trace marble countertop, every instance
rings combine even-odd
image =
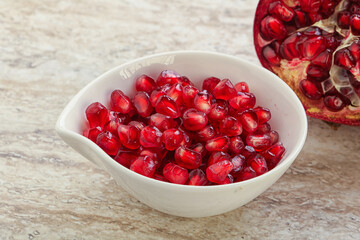
[[[118,186],[108,173],[96,167],[64,143],[55,133],[54,126],[59,115],[66,104],[81,88],[103,72],[126,61],[146,55],[167,51],[188,49],[214,51],[234,55],[259,64],[252,45],[252,21],[257,0],[212,1],[112,0],[86,1],[59,0],[25,1],[1,0],[0,5],[0,137],[0,239],[360,239],[360,128],[347,126],[334,130],[322,121],[309,118],[309,133],[305,147],[295,162],[280,180],[268,190],[250,203],[229,213],[208,218],[192,219],[170,216],[149,208],[132,197]]]

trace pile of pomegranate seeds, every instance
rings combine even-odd
[[[161,72],[156,81],[145,75],[138,77],[135,82],[136,94],[131,98],[118,89],[111,92],[109,108],[98,102],[90,104],[86,110],[86,117],[90,127],[84,131],[83,135],[93,141],[117,162],[130,169],[142,175],[162,181],[174,183],[201,186],[205,185],[226,184],[242,181],[261,175],[274,168],[283,157],[285,150],[283,145],[279,140],[279,134],[273,130],[268,122],[272,116],[269,109],[256,105],[256,98],[254,94],[250,93],[248,85],[244,82],[238,83],[234,86],[229,79],[221,80],[215,77],[204,79],[202,89],[197,89],[188,78],[170,70],[166,70]]]
[[[281,78],[296,92],[303,104],[308,115],[314,117],[333,122],[352,125],[360,125],[360,0],[260,0],[257,8],[254,25],[254,41],[257,54],[263,66],[277,74]]]

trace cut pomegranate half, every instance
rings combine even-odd
[[[260,0],[256,11],[254,23],[254,41],[257,54],[262,65],[276,74],[286,82],[295,92],[302,102],[309,116],[332,122],[351,125],[360,125],[360,10],[359,1],[348,0]]]

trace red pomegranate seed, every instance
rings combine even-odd
[[[171,129],[169,129],[163,132],[162,139],[166,149],[172,151],[179,147],[184,138],[183,133],[183,132],[177,129],[173,128]]]
[[[322,68],[322,67],[311,64],[310,64],[307,69],[307,75],[308,79],[321,82],[322,81],[328,79],[330,77],[329,72]]]
[[[271,127],[269,123],[266,122],[258,126],[257,131],[256,129],[256,133],[261,134],[269,133],[271,131]]]
[[[287,37],[282,43],[279,50],[281,56],[287,60],[292,60],[292,59],[300,57],[300,53],[298,48],[298,44],[301,33],[297,32],[296,32]]]
[[[234,181],[234,179],[232,175],[230,174],[228,174],[225,179],[224,181],[218,183],[219,185],[223,185],[233,183]]]
[[[188,170],[184,168],[173,163],[170,163],[166,164],[163,170],[163,174],[166,179],[170,182],[178,184],[185,184],[187,181],[189,177],[189,175]]]
[[[166,95],[169,90],[171,86],[168,84],[166,85],[165,85],[161,87],[160,88],[153,91],[150,96],[150,101],[153,107],[155,107],[158,100],[161,96]]]
[[[162,135],[161,131],[155,127],[153,126],[147,126],[141,130],[140,135],[140,144],[145,147],[151,147],[149,148],[156,147],[160,147],[162,143],[161,139]]]
[[[154,179],[165,182],[168,182],[168,180],[163,176],[161,174],[155,173],[153,177]]]
[[[202,90],[206,90],[211,93],[212,91],[220,81],[220,79],[215,77],[210,77],[208,78],[203,81]]]
[[[248,167],[244,168],[237,180],[238,181],[244,181],[250,179],[251,179],[257,176],[257,174],[249,165]]]
[[[268,12],[275,17],[283,21],[287,22],[291,21],[294,16],[294,11],[289,7],[284,4],[280,1],[276,1],[269,4]]]
[[[267,172],[268,170],[267,164],[265,159],[262,155],[258,154],[251,158],[252,159],[248,160],[249,164],[254,171],[255,171],[258,176],[263,174]]]
[[[134,126],[138,128],[140,131],[146,126],[145,123],[138,121],[132,121],[127,124],[129,125]]]
[[[322,94],[316,85],[316,84],[309,80],[305,79],[301,81],[299,85],[302,92],[306,97],[313,100],[317,100],[321,98],[322,96]]]
[[[355,14],[350,17],[350,28],[353,35],[360,35],[360,16],[359,14]]]
[[[182,78],[179,74],[174,71],[170,70],[165,70],[161,72],[156,81],[156,83],[158,86],[162,86],[166,84],[168,84],[172,85],[177,83],[181,83],[182,79]]]
[[[263,154],[263,155],[265,158],[266,159],[269,170],[273,168],[277,165],[284,155],[285,153],[285,148],[281,142],[279,142],[277,143],[266,150]]]
[[[239,154],[237,155],[235,155],[231,160],[231,161],[233,165],[233,170],[231,172],[232,175],[236,177],[237,177],[244,168],[246,165],[246,159],[243,155]]]
[[[225,134],[228,136],[236,136],[241,134],[242,132],[242,126],[238,121],[236,118],[229,116],[227,117],[221,121],[220,126],[220,132]]]
[[[237,94],[237,92],[235,88],[229,79],[223,79],[216,85],[212,92],[213,96],[217,99],[228,100],[236,96]]]
[[[130,112],[127,114],[122,114],[114,111],[110,111],[109,114],[109,119],[110,121],[116,119],[118,119],[121,124],[128,124],[130,120],[130,115],[129,117]],[[135,111],[132,107],[132,110],[130,111]]]
[[[130,98],[124,94],[121,90],[115,90],[111,93],[111,97],[110,104],[112,110],[125,114],[129,112],[133,107]]]
[[[307,59],[312,59],[325,50],[326,46],[325,45],[325,40],[323,36],[305,36],[305,35],[301,37],[299,42],[298,45],[299,50],[302,56]]]
[[[207,125],[208,121],[208,119],[205,113],[192,108],[191,108],[184,112],[183,117],[183,124],[186,129],[191,131],[195,131],[199,130],[203,128]]]
[[[360,58],[360,41],[355,41],[357,42],[353,42],[348,48],[352,55],[355,61],[358,61]]]
[[[279,140],[279,136],[278,132],[277,132],[273,130],[268,133],[271,139],[271,145],[272,145],[278,142]]]
[[[355,66],[355,61],[352,55],[348,49],[344,48],[339,50],[335,53],[334,59],[334,63],[337,65],[342,67],[346,69],[349,69]]]
[[[318,12],[320,8],[321,4],[321,0],[300,0],[300,5],[302,10],[309,13],[312,12]]]
[[[189,148],[194,151],[200,153],[202,157],[204,157],[206,153],[206,149],[204,145],[201,143],[198,143],[191,145]]]
[[[117,136],[118,136],[118,134],[117,130],[119,125],[121,124],[121,120],[119,118],[115,118],[106,123],[104,127],[104,131],[108,131]]]
[[[324,104],[328,110],[335,112],[342,110],[346,105],[345,104],[345,103],[339,96],[335,95],[329,95],[324,97]]]
[[[257,107],[255,108],[254,109],[254,110],[258,118],[259,125],[260,124],[262,124],[270,120],[271,118],[271,113],[269,109],[267,108],[261,107]]]
[[[154,113],[156,114],[151,115],[149,119],[149,125],[153,126],[157,128],[162,132],[168,129],[175,127],[175,124],[173,119],[168,116],[158,113]]]
[[[115,136],[111,133],[107,131],[101,133],[97,136],[96,143],[100,148],[104,150],[107,154],[111,156],[115,156],[117,154],[118,150],[120,147],[120,143],[117,137]]]
[[[202,157],[200,153],[192,150],[183,146],[180,147],[175,150],[175,160],[179,166],[189,169],[193,169],[197,168],[201,165],[202,159]]]
[[[153,159],[147,156],[140,156],[135,159],[135,160],[130,166],[130,170],[131,170],[142,175],[147,177],[151,177],[154,175],[156,168],[156,167],[155,163]]]
[[[152,91],[156,89],[157,86],[156,85],[154,80],[150,77],[144,74],[144,75],[139,76],[136,80],[135,83],[136,90],[140,92],[141,91],[148,93],[146,94],[151,94]]]
[[[257,153],[253,147],[249,146],[245,146],[241,152],[241,156],[242,155],[247,159],[248,159],[256,155]]]
[[[160,97],[157,102],[155,108],[157,112],[171,117],[171,118],[175,118],[179,117],[181,113],[179,107],[175,101],[171,98],[168,96],[164,95]]]
[[[96,143],[97,136],[103,131],[101,127],[98,126],[98,127],[93,128],[85,130],[84,132],[84,136],[88,138],[92,141]]]
[[[269,41],[275,39],[279,40],[284,38],[286,36],[287,32],[287,31],[282,21],[278,19],[271,16],[266,16],[260,23],[260,31],[261,35],[265,40]]]
[[[206,175],[208,180],[215,183],[221,183],[225,180],[228,175],[232,170],[233,169],[233,165],[230,161],[224,160],[225,161],[218,162],[214,164],[209,166],[206,170]]]
[[[121,143],[127,148],[131,149],[135,149],[139,148],[140,144],[139,139],[140,135],[140,131],[137,127],[130,125],[124,125],[120,124],[118,128],[118,135]]]
[[[199,91],[197,88],[191,85],[188,85],[183,87],[183,102],[186,107],[190,108],[194,107],[194,99],[196,95]]]
[[[262,54],[267,61],[272,65],[275,66],[279,66],[280,64],[281,59],[280,57],[270,45],[268,45],[262,49]]]
[[[314,58],[313,58],[312,62],[315,66],[316,65],[320,66],[325,69],[330,69],[331,65],[332,57],[332,50],[328,49],[327,49],[324,51]]]
[[[198,110],[203,112],[207,114],[210,112],[211,106],[211,98],[207,91],[201,91],[196,94],[194,100],[194,107]]]
[[[350,23],[350,16],[351,16],[350,12],[349,12],[345,10],[346,11],[342,11],[337,14],[337,23],[340,28],[345,29],[349,29]]]
[[[185,76],[181,76],[181,84],[184,88],[184,86],[192,85],[193,86],[194,85],[190,80],[189,78]]]
[[[136,110],[138,114],[142,117],[149,117],[153,110],[148,94],[145,92],[137,92],[133,99],[133,103]]]
[[[211,139],[215,137],[216,133],[216,132],[213,126],[209,124],[210,125],[208,125],[201,129],[197,132],[196,131],[197,137],[198,137],[200,141],[206,141]]]
[[[167,95],[175,101],[178,105],[179,106],[181,106],[183,102],[183,87],[182,85],[178,83],[178,84],[171,85],[173,86],[168,90]]]
[[[189,174],[189,180],[188,185],[199,186],[205,186],[207,183],[208,182],[205,174],[201,169],[193,169]]]
[[[205,147],[208,151],[212,152],[217,151],[225,151],[229,148],[230,142],[230,140],[228,136],[221,136],[207,141]]]
[[[242,126],[247,132],[251,133],[256,131],[258,127],[259,123],[258,124],[258,119],[257,115],[254,110],[250,109],[241,113],[238,119]]]
[[[221,103],[220,102],[212,104],[210,111],[208,114],[208,118],[211,120],[215,121],[219,121],[225,118],[228,114],[228,108],[226,104],[227,103]]]
[[[135,161],[138,156],[137,152],[133,150],[124,149],[120,149],[114,158],[115,161],[128,168],[129,168],[131,164]]]
[[[232,153],[237,154],[238,154],[244,149],[245,145],[243,141],[240,136],[236,136],[231,138],[230,137],[230,142],[229,149]]]
[[[249,92],[249,88],[247,83],[245,82],[240,82],[236,83],[234,87],[235,87],[236,91],[241,92]]]
[[[255,107],[256,99],[254,95],[255,94],[249,93],[238,92],[237,96],[236,96],[228,100],[230,106],[237,110],[244,110]]]
[[[94,102],[88,106],[85,112],[86,113],[86,117],[89,123],[90,127],[90,128],[94,128],[98,126],[103,127],[109,120],[109,112],[105,106],[98,102]]]
[[[269,135],[270,134],[260,134],[252,133],[247,136],[246,141],[247,145],[251,146],[257,151],[262,151],[270,147],[272,143],[271,138]]]
[[[220,152],[212,152],[208,160],[208,164],[209,166],[214,164],[218,162],[225,161],[223,160],[231,161],[231,157],[228,153],[219,151]]]

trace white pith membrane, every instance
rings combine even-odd
[[[360,39],[360,36],[356,36],[351,33],[350,29],[341,29],[337,24],[337,16],[339,12],[346,9],[349,0],[342,0],[336,7],[334,13],[329,18],[320,20],[309,26],[298,29],[294,32],[302,32],[311,27],[317,27],[330,33],[338,32],[343,38],[339,46],[332,54],[332,64],[329,72],[330,78],[321,82],[322,91],[325,95],[334,86],[340,94],[344,96],[350,100],[351,104],[346,107],[351,111],[360,111],[360,98],[350,81],[349,75],[347,74],[347,70],[334,64],[334,55],[340,50],[348,47],[354,42]],[[273,71],[281,78],[285,80],[297,93],[305,97],[296,85],[307,76],[307,68],[311,61],[309,60],[295,58],[291,60],[281,59],[280,66],[271,66]],[[349,70],[354,76],[356,81],[360,82],[360,60],[357,60],[356,66]],[[284,4],[294,8],[297,4],[292,0],[283,0]],[[308,108],[307,111],[316,113],[317,112],[324,111],[324,109]],[[347,115],[347,119],[356,118],[356,116]],[[289,31],[288,36],[294,33]],[[323,101],[321,100],[310,100],[313,101]],[[260,47],[262,44],[260,41]]]

